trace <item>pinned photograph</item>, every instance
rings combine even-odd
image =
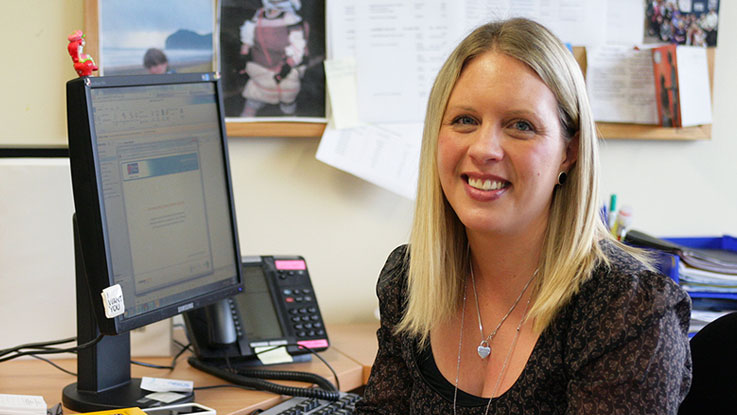
[[[246,119],[276,117],[280,120],[287,118],[316,118],[325,120],[325,80],[323,64],[325,56],[325,0],[222,0],[220,12],[220,51],[226,116]]]
[[[719,0],[645,0],[644,4],[645,10],[645,43],[667,43],[692,46],[711,47],[717,46]]]
[[[98,0],[100,41],[100,75],[158,74],[192,72],[212,72],[214,68],[214,2],[210,0]]]

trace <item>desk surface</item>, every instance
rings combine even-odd
[[[363,377],[362,382],[366,385],[378,348],[378,341],[376,336],[376,332],[379,327],[379,322],[374,322],[370,323],[333,325],[329,327],[328,333],[332,347],[361,365],[363,369]]]
[[[319,354],[329,362],[338,375],[342,391],[352,390],[364,385],[366,366],[359,361],[366,361],[371,353],[375,354],[375,328],[367,325],[338,325],[328,327],[328,333],[334,346]],[[76,381],[75,377],[64,373],[45,362],[32,359],[4,362],[0,364],[0,393],[42,396],[49,407],[61,402],[61,391],[67,385]],[[235,388],[218,388],[195,391],[196,402],[216,409],[219,415],[233,414],[246,415],[257,409],[266,409],[282,401],[284,397],[265,392],[244,390]],[[136,365],[132,365],[132,377],[146,376],[188,380],[193,380],[196,387],[226,384],[223,380],[190,367],[184,355],[178,359],[175,371],[147,368]],[[318,358],[310,362],[273,366],[273,369],[305,371],[318,374],[334,382],[333,374]],[[55,364],[76,373],[76,359],[54,359]],[[160,365],[167,365],[171,363],[171,357],[142,358],[134,359]],[[304,386],[297,382],[280,382],[289,385]],[[349,353],[344,353],[339,347],[347,349]]]

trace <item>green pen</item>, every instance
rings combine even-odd
[[[616,209],[617,195],[615,194],[611,194],[610,199],[609,209],[608,216],[608,225],[609,229],[612,229],[614,225],[616,219],[617,213]]]

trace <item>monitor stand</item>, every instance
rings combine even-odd
[[[65,407],[78,412],[89,412],[132,407],[143,407],[160,406],[162,402],[145,397],[152,392],[140,389],[140,379],[131,377],[131,367],[130,336],[128,332],[114,336],[105,336],[98,344],[79,350],[77,356],[77,382],[68,385],[63,389],[62,402]],[[77,315],[77,345],[84,344],[97,338],[100,333],[95,319],[91,296],[88,286],[75,215],[73,221],[74,232]],[[166,404],[193,402],[194,392],[186,393],[176,392],[185,395],[181,398]],[[98,294],[97,299],[101,298]]]

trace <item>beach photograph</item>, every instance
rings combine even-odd
[[[214,14],[214,2],[210,0],[98,0],[100,15],[99,23],[100,33],[100,75],[121,75],[208,72],[214,71],[213,36],[215,23]]]

